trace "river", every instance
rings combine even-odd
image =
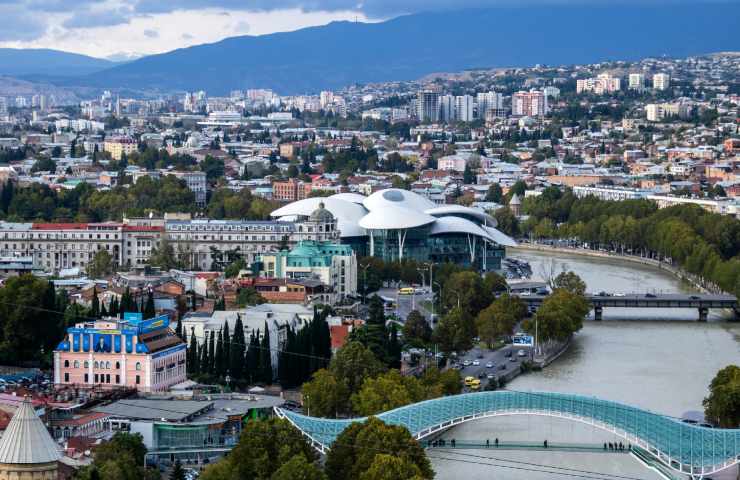
[[[576,393],[619,401],[668,415],[681,416],[687,412],[701,410],[708,385],[717,371],[727,365],[740,363],[740,324],[721,322],[723,312],[711,311],[708,323],[696,323],[697,312],[689,309],[672,311],[605,308],[603,322],[586,321],[567,352],[543,371],[520,376],[507,385],[509,389],[527,391],[550,391]],[[519,468],[534,463],[569,467],[609,475],[643,479],[659,478],[655,473],[643,467],[628,455],[540,452],[467,450],[463,453],[477,456],[454,456],[437,452],[430,453],[438,479],[464,478],[470,480],[495,478],[510,479],[568,478],[566,470],[539,472],[535,466],[526,471]],[[563,268],[576,272],[586,283],[589,291],[631,292],[692,292],[692,286],[659,269],[631,262],[557,253],[556,259],[551,253],[517,250],[508,252],[510,256],[528,261],[532,266],[535,277],[554,269],[557,273]],[[571,422],[546,418],[502,417],[466,423],[447,431],[444,437],[479,441],[496,437],[512,441],[541,441],[546,437],[550,442],[597,443],[616,439],[608,434]],[[478,458],[494,456],[497,460]]]

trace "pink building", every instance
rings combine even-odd
[[[56,385],[72,385],[80,387],[133,388],[143,392],[164,391],[173,385],[186,380],[186,345],[169,327],[169,317],[165,315],[142,321],[141,314],[126,313],[124,319],[111,318],[77,324],[67,329],[67,335],[54,352],[54,381]]]

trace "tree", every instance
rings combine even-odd
[[[551,340],[564,341],[582,328],[583,321],[590,309],[588,301],[582,296],[563,289],[558,289],[545,299],[535,315],[534,319],[528,319],[523,324],[524,330],[531,334],[537,333],[539,339],[546,342]]]
[[[403,338],[407,343],[418,347],[426,345],[431,339],[432,330],[427,321],[418,310],[412,310],[408,315],[405,323],[403,327]]]
[[[425,477],[421,476],[421,471],[418,466],[408,459],[402,459],[393,455],[385,454],[379,454],[375,456],[370,467],[367,471],[361,473],[359,480],[396,480],[400,479],[415,480],[421,480]]]
[[[100,309],[100,303],[97,291],[96,286],[93,286],[93,289],[91,303],[91,316],[94,318],[101,318]]]
[[[522,320],[526,312],[526,305],[517,297],[512,297],[508,294],[503,294],[476,316],[476,324],[479,337],[486,342],[489,348],[492,348],[494,341],[500,337],[506,335],[511,335],[517,323]]]
[[[503,196],[503,192],[500,185],[498,183],[494,183],[490,185],[485,197],[485,201],[488,202],[501,203]]]
[[[405,427],[394,425],[388,425],[377,418],[371,417],[363,423],[353,423],[338,436],[327,456],[325,467],[327,475],[330,480],[357,480],[366,472],[370,471],[377,456],[385,454],[394,456],[404,462],[412,463],[420,472],[415,476],[421,479],[432,479],[434,475],[431,465],[422,448]],[[377,465],[373,472],[379,469]]]
[[[153,294],[153,291],[150,289],[147,293],[146,303],[142,311],[143,319],[149,319],[156,317],[156,312]]]
[[[436,326],[433,332],[433,341],[439,345],[441,351],[447,354],[454,352],[467,350],[471,348],[473,344],[473,339],[476,333],[474,320],[466,311],[461,308],[455,307],[442,317]]]
[[[315,462],[311,462],[302,454],[296,454],[289,461],[284,464],[272,475],[271,480],[327,480],[326,476],[319,466]]]
[[[43,156],[37,158],[31,168],[31,173],[42,172],[49,172],[54,173],[56,170],[56,162],[49,157]]]
[[[454,273],[444,282],[442,303],[444,308],[448,310],[457,306],[473,317],[477,315],[479,311],[489,305],[493,297],[493,292],[487,291],[484,286],[483,280],[477,272],[468,270]]]
[[[150,480],[159,479],[160,475],[158,470],[144,468],[144,457],[147,450],[140,434],[133,434],[118,432],[108,442],[104,442],[95,449],[92,465],[82,468],[78,474],[78,478],[86,480],[97,478],[101,480]]]
[[[246,268],[246,262],[241,258],[239,258],[227,266],[224,270],[224,274],[226,278],[233,278],[237,276],[240,271]]]
[[[185,472],[179,460],[176,460],[175,464],[169,478],[171,480],[186,480],[185,473]]]
[[[509,206],[495,210],[493,215],[496,220],[498,225],[498,229],[510,236],[518,236],[520,232],[519,221]]]
[[[425,399],[424,391],[420,382],[412,376],[403,377],[399,370],[393,369],[374,378],[369,378],[365,380],[360,391],[351,396],[351,400],[354,413],[363,417],[380,413]]]
[[[232,378],[237,382],[243,381],[245,377],[244,361],[246,349],[246,339],[244,335],[244,329],[240,314],[237,314],[237,319],[235,324],[230,347],[230,373]]]
[[[152,249],[149,259],[149,264],[154,267],[158,267],[164,270],[169,270],[178,267],[179,263],[173,247],[170,242],[163,238],[160,242],[158,247]]]
[[[87,264],[86,269],[87,274],[92,278],[103,278],[108,276],[115,272],[116,267],[114,263],[113,258],[105,248],[97,251],[91,261]]]
[[[354,393],[358,391],[366,378],[373,377],[385,370],[384,365],[373,355],[372,351],[359,342],[350,341],[341,348],[335,355],[330,365],[331,372],[336,376],[339,381],[345,382],[350,393]]]
[[[709,385],[709,396],[704,399],[703,403],[705,410],[705,417],[716,425],[723,428],[736,428],[740,427],[740,368],[736,365],[730,365],[720,370],[719,370]]]
[[[308,465],[318,460],[311,446],[300,433],[287,420],[272,418],[268,420],[259,420],[247,422],[242,432],[238,443],[228,456],[218,462],[207,467],[201,475],[202,480],[226,480],[237,479],[270,480],[281,468],[289,463],[295,456],[304,456]],[[312,479],[322,477],[306,477]],[[281,480],[287,477],[279,476]]]
[[[336,417],[338,413],[346,411],[349,399],[349,390],[344,380],[338,379],[336,375],[327,369],[321,369],[315,372],[311,381],[304,383],[302,388],[303,404],[305,409],[311,416],[322,417]]]
[[[213,183],[216,180],[224,176],[225,169],[223,160],[214,157],[210,155],[206,155],[206,158],[200,163],[200,167],[201,171],[205,172],[208,181]]]
[[[264,331],[260,345],[259,360],[259,377],[263,383],[271,384],[273,379],[272,356],[270,337],[270,333],[267,322],[265,320]]]
[[[562,272],[555,277],[552,287],[556,289],[561,288],[578,295],[585,295],[586,291],[586,284],[578,275],[571,271],[566,272]]]

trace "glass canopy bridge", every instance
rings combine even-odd
[[[726,469],[740,462],[740,429],[714,429],[686,423],[677,419],[615,402],[571,394],[505,391],[471,393],[438,398],[402,407],[376,415],[386,423],[404,426],[419,440],[458,424],[486,417],[518,415],[535,415],[562,418],[580,422],[608,431],[643,449],[670,469],[699,478]],[[325,453],[340,433],[353,422],[363,422],[365,418],[338,420],[311,417],[275,407],[276,415],[288,420],[305,435],[320,452]]]

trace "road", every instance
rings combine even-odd
[[[460,371],[462,377],[472,376],[478,378],[481,373],[485,376],[489,373],[494,373],[497,377],[519,367],[522,359],[517,354],[518,350],[523,350],[527,353],[527,357],[522,357],[527,359],[531,353],[531,348],[509,345],[507,345],[497,350],[493,351],[486,349],[475,347],[462,356],[458,357],[457,361],[461,366],[465,360],[478,361],[480,365],[472,365],[462,368]],[[487,379],[481,377],[481,388],[484,388],[488,381]],[[486,364],[491,361],[495,366],[487,369]],[[511,352],[511,357],[507,357],[507,352]],[[500,368],[505,364],[505,370]],[[510,361],[512,357],[517,361]]]
[[[395,313],[403,323],[408,315],[413,309],[417,310],[428,319],[432,313],[424,308],[424,302],[431,302],[433,296],[428,292],[423,294],[405,295],[398,295],[398,289],[394,288],[382,288],[377,292],[379,296],[390,298],[397,300],[397,308],[392,312],[387,310],[386,313]]]

